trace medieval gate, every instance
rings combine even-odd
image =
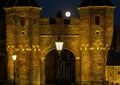
[[[110,45],[111,45],[113,29],[113,15],[114,7],[108,6],[94,6],[78,7],[78,12],[80,13],[80,17],[76,18],[70,18],[67,22],[64,18],[59,17],[53,20],[51,20],[48,18],[40,18],[41,7],[17,6],[19,7],[11,7],[5,8],[6,14],[6,43],[7,49],[8,67],[7,72],[8,70],[8,82],[12,82],[14,78],[17,78],[16,79],[15,83],[19,85],[45,85],[45,83],[56,83],[61,82],[65,79],[65,83],[69,83],[69,82],[66,81],[72,80],[70,83],[77,82],[82,81],[82,82],[86,81],[90,81],[90,84],[86,83],[84,84],[88,85],[98,85],[98,84],[94,83],[96,84],[91,83],[92,81],[96,81],[101,82],[106,80],[105,78],[106,74],[105,72],[107,55]],[[62,53],[60,59],[55,51],[55,46],[54,44],[57,39],[58,34],[62,39],[64,43],[64,49]],[[14,68],[13,61],[11,57],[14,53],[17,54],[18,57],[15,64],[16,64],[16,68],[14,71]],[[15,77],[13,75],[15,70],[16,74]],[[58,61],[60,60],[60,64],[55,61]],[[47,55],[45,53],[49,52]],[[68,73],[72,75],[70,75],[66,74]],[[102,83],[99,84],[99,85],[102,85]],[[70,50],[65,50],[68,49]],[[68,58],[66,57],[69,56]],[[58,74],[61,73],[60,75]]]

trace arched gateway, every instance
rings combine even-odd
[[[70,84],[75,83],[75,57],[72,52],[68,51],[70,50],[63,49],[60,55],[59,56],[56,50],[54,50],[50,51],[47,55],[45,59],[45,79],[46,85],[52,85],[50,84],[55,85],[72,85]]]

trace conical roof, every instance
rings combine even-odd
[[[113,6],[113,5],[111,1],[112,0],[83,0],[79,7],[92,6]]]
[[[27,6],[40,7],[36,0],[8,0],[5,6],[6,7],[10,7],[23,6]]]

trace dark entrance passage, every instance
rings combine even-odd
[[[59,56],[56,50],[54,50],[50,51],[47,55],[45,61],[45,73],[46,85],[70,85],[75,82],[75,57],[72,52],[69,51],[65,49],[64,48]]]

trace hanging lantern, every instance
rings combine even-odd
[[[63,43],[60,39],[60,36],[58,36],[58,39],[55,43],[55,44],[57,51],[62,51],[63,47]]]

